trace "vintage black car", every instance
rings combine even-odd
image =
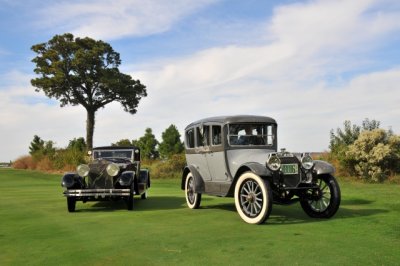
[[[140,168],[140,149],[136,147],[99,147],[88,153],[92,156],[90,164],[82,164],[78,166],[76,172],[66,173],[62,178],[62,186],[65,190],[64,195],[67,199],[68,212],[74,212],[77,200],[84,203],[88,201],[126,200],[128,210],[133,210],[134,195],[140,195],[142,200],[147,198],[147,191],[150,186],[150,174],[148,170]]]
[[[272,203],[283,204],[289,204],[299,202],[306,214],[315,218],[330,218],[337,212],[341,199],[340,189],[337,181],[334,176],[334,167],[326,162],[312,159],[309,153],[291,153],[284,150],[277,152],[277,124],[275,120],[269,117],[259,116],[223,116],[203,119],[190,124],[185,128],[185,149],[187,165],[183,171],[181,187],[185,191],[186,201],[189,208],[196,209],[200,206],[202,193],[207,194],[226,197],[234,197],[236,209],[242,219],[247,223],[256,224],[264,223],[271,213]]]

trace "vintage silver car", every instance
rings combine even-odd
[[[147,191],[150,186],[150,174],[148,170],[140,168],[140,149],[136,147],[108,147],[97,147],[88,153],[92,156],[90,164],[82,164],[77,167],[76,172],[66,173],[62,178],[62,187],[64,187],[64,195],[67,199],[68,212],[74,212],[77,200],[84,203],[88,201],[95,201],[118,200],[122,199],[126,201],[128,210],[133,210],[134,195],[140,195],[142,200],[147,198]]]
[[[341,199],[340,189],[337,181],[333,175],[334,167],[326,162],[312,159],[309,153],[291,153],[284,150],[277,152],[277,124],[275,120],[269,117],[259,116],[230,116],[206,118],[192,123],[185,128],[185,149],[187,164],[183,171],[181,187],[185,192],[186,201],[189,208],[196,209],[200,206],[202,193],[207,194],[226,197],[234,197],[236,209],[242,219],[246,222],[252,224],[259,224],[264,223],[271,213],[272,203],[285,204],[299,202],[306,214],[315,218],[330,218],[337,212]]]

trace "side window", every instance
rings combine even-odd
[[[267,145],[273,145],[274,143],[273,127],[272,125],[268,125],[267,128]]]
[[[195,135],[194,130],[195,132],[194,128],[193,128],[186,130],[186,144],[187,148],[194,148],[195,146]]]
[[[197,139],[197,143],[196,147],[209,146],[209,126],[204,126],[202,127],[196,127]]]
[[[216,125],[212,126],[212,145],[220,145],[222,144],[221,133],[221,126],[217,126]]]
[[[209,138],[210,134],[210,127],[208,126],[204,126],[203,129],[203,146],[209,146],[210,144]]]

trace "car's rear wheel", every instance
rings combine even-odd
[[[236,184],[234,196],[235,196],[235,203],[237,211],[241,218],[246,222],[252,224],[259,224],[264,223],[269,216],[271,212],[272,206],[272,191],[268,180],[263,179],[257,175],[251,172],[246,172],[240,176]]]
[[[338,184],[335,178],[331,175],[323,175],[319,176],[317,181],[318,189],[310,190],[302,197],[300,202],[303,209],[308,216],[315,218],[329,218],[333,216],[337,211],[340,205],[341,197],[340,189]]]
[[[186,177],[185,188],[185,194],[186,200],[188,207],[192,209],[196,209],[199,208],[201,201],[201,193],[198,193],[194,192],[195,185],[194,180],[194,178],[191,172],[190,171]]]
[[[68,211],[70,212],[74,212],[76,207],[76,199],[73,197],[67,197],[67,203]]]

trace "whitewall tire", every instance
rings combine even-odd
[[[234,198],[235,196],[235,205],[238,213],[241,218],[246,222],[250,224],[260,224],[264,223],[269,216],[271,212],[272,206],[272,192],[270,186],[269,181],[263,179],[257,175],[251,172],[244,172],[239,178],[236,184],[235,189]]]
[[[195,184],[194,182],[194,178],[191,172],[190,171],[186,177],[185,188],[185,196],[187,204],[190,209],[195,209],[199,208],[201,200],[201,193],[198,193],[194,192],[194,188]]]

